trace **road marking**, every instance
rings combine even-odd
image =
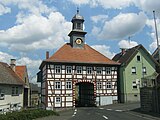
[[[105,108],[98,108],[102,110]]]
[[[107,117],[103,115],[103,119],[104,118],[107,120],[108,120],[108,117]]]
[[[114,110],[118,112],[122,112],[124,110]]]
[[[73,114],[72,117],[74,117],[76,115],[77,111],[77,109],[75,109]]]
[[[113,109],[107,109],[105,110],[111,111]]]

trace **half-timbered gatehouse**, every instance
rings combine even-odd
[[[41,89],[42,93],[41,94],[42,100],[41,100],[44,107],[49,109],[58,108],[72,107],[79,106],[95,106],[111,104],[117,101],[117,71],[118,63],[111,60],[89,46],[89,45],[85,44],[85,36],[86,32],[83,29],[83,24],[84,20],[83,16],[80,16],[78,9],[76,15],[72,19],[73,26],[72,30],[69,34],[70,39],[70,43],[67,43],[64,45],[56,52],[50,57],[48,51],[46,54],[46,59],[41,63],[40,67],[40,71],[38,74],[38,81],[41,82]]]

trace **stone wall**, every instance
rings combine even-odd
[[[160,91],[159,87],[157,90],[155,87],[144,87],[140,89],[140,95],[141,109],[142,111],[151,112],[158,112],[159,114],[160,108]]]

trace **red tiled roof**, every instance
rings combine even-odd
[[[15,69],[16,74],[23,80],[24,74],[25,74],[26,66],[16,66]]]
[[[1,62],[0,63],[0,84],[11,84],[20,85],[24,85],[24,83],[21,79],[11,68],[8,64]]]
[[[77,63],[83,63],[100,64],[104,64],[115,65],[119,65],[119,63],[112,60],[111,60],[100,53],[89,46],[85,44],[84,49],[76,48],[72,48],[70,44],[68,43],[64,45],[58,50],[58,51],[49,58],[44,61],[49,62],[60,62]]]

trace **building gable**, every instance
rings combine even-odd
[[[0,62],[0,84],[13,84],[20,85],[24,85],[24,83],[20,78],[11,68],[8,64]]]

